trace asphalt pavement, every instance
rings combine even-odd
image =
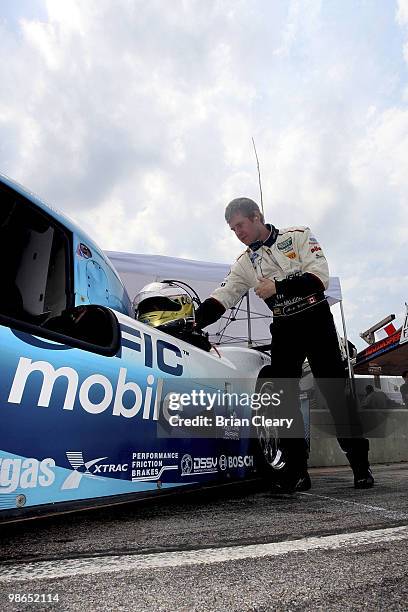
[[[50,610],[209,611],[326,610],[408,610],[408,464],[374,465],[376,485],[372,490],[356,491],[352,486],[351,471],[347,468],[311,469],[313,487],[309,493],[275,496],[261,482],[234,485],[162,499],[0,526],[0,610]]]

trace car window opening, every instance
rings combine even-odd
[[[67,339],[72,338],[97,347],[110,348],[117,343],[117,321],[110,311],[95,305],[89,305],[73,308],[70,302],[69,277],[69,253],[70,241],[62,229],[44,214],[13,194],[0,190],[0,251],[3,285],[0,294],[0,315],[11,319],[30,333],[35,334],[35,326],[45,331],[59,333]]]
[[[39,324],[49,318],[59,316],[67,307],[66,277],[67,261],[67,242],[62,231],[48,222],[46,218],[29,206],[24,206],[11,195],[1,191],[0,236],[0,253],[2,265],[3,289],[0,296],[0,312],[5,315],[34,324]]]

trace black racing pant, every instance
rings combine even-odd
[[[276,317],[271,325],[272,341],[272,378],[287,381],[283,398],[282,408],[293,415],[295,422],[303,424],[299,398],[299,380],[302,375],[302,364],[307,357],[313,375],[333,417],[338,441],[342,449],[346,454],[352,467],[368,467],[368,440],[364,438],[354,399],[346,391],[346,383],[347,377],[340,351],[336,329],[328,303],[324,301],[302,312],[286,317]],[[299,468],[306,467],[308,454],[305,439],[289,437],[281,439],[281,447],[286,449]]]

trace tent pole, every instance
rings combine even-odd
[[[251,324],[250,313],[250,309],[249,292],[246,293],[247,311],[247,319],[248,339],[248,346],[252,346],[252,339]]]
[[[358,403],[358,399],[357,394],[355,381],[354,372],[351,362],[349,351],[347,333],[345,320],[342,299],[340,302],[340,306],[342,321],[344,336],[346,353],[347,357],[348,369],[350,381],[350,388],[351,394],[354,398],[354,401]]]
[[[340,306],[342,322],[344,336],[345,348],[347,357],[348,369],[350,379],[354,379],[354,374],[351,362],[349,351],[347,333],[344,313],[342,300],[340,300]]]

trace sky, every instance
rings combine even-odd
[[[226,203],[241,195],[260,200],[256,163],[251,138],[255,139],[260,165],[266,219],[281,228],[298,225],[310,226],[328,258],[331,274],[341,278],[349,337],[361,348],[365,346],[358,334],[392,312],[401,323],[408,295],[407,285],[408,107],[408,0],[85,0],[3,0],[0,6],[0,172],[20,182],[76,221],[105,250],[164,255],[232,264],[243,248],[223,221]]]

